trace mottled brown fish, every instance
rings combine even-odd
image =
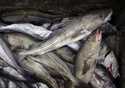
[[[67,47],[63,47],[61,48],[60,48],[54,51],[57,55],[58,56],[64,61],[71,63],[75,62],[74,61],[75,55],[76,57],[75,53],[76,52],[74,52]]]
[[[101,65],[97,65],[96,67],[93,75],[90,82],[94,88],[116,88],[116,87],[112,80],[111,79],[111,78],[106,69],[107,68],[105,68]]]
[[[53,53],[49,52],[51,53],[46,53],[46,54],[39,56],[41,57],[36,57],[28,56],[29,58],[40,63],[45,67],[46,67],[46,68],[50,73],[51,74],[56,76],[60,76],[64,78],[64,79],[68,79],[69,80],[75,85],[77,84],[77,80],[76,79],[72,74],[70,70],[66,64],[58,57]]]
[[[68,44],[78,41],[86,37],[92,33],[94,31],[100,26],[109,20],[109,19],[111,15],[111,11],[109,10],[103,10],[105,11],[92,12],[83,16],[84,17],[78,17],[77,19],[77,17],[70,21],[64,24],[66,25],[62,28],[63,29],[58,31],[60,32],[55,33],[55,35],[47,41],[46,42],[41,44],[39,47],[31,49],[32,50],[23,51],[18,54],[23,55],[41,55],[56,49]]]
[[[97,63],[102,64],[110,73],[114,78],[117,78],[119,75],[119,67],[116,56],[115,55],[113,51],[109,48],[107,44],[103,41],[101,44],[99,52],[99,57],[98,55]]]
[[[3,40],[4,39],[0,38],[0,59],[8,65],[17,70],[20,72],[22,71],[20,69],[16,62],[15,58],[10,50],[7,45]]]
[[[28,49],[36,45],[36,47],[39,43],[40,42],[36,41],[30,37],[26,35],[19,33],[7,33],[3,35],[4,40],[9,44],[12,50],[19,49]]]
[[[54,78],[50,76],[50,75],[46,69],[38,62],[28,57],[24,58],[26,59],[20,60],[21,62],[20,63],[24,70],[29,73],[38,78],[43,82],[45,82],[49,87],[54,88],[58,88],[58,86]]]
[[[76,73],[75,74],[78,79],[84,82],[88,83],[90,80],[92,76],[95,66],[97,57],[98,57],[99,48],[100,44],[100,43],[101,42],[96,40],[96,35],[95,33],[91,35],[90,35],[87,40],[83,44],[80,50],[76,59],[76,63],[75,66],[76,64],[75,71]]]

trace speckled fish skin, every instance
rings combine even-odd
[[[36,47],[39,43],[40,42],[36,41],[30,37],[26,35],[18,33],[7,33],[3,35],[4,40],[10,45],[12,51],[13,50],[22,49],[26,49],[26,50],[36,45]]]
[[[4,80],[5,79],[0,78],[0,88],[6,88],[6,84]]]
[[[99,54],[97,61],[97,63],[101,64],[106,67],[106,68],[111,74],[114,78],[117,78],[119,75],[119,71],[118,70],[119,68],[117,60],[115,55],[113,51],[109,48],[107,44],[103,41],[101,44]]]
[[[54,50],[63,46],[77,41],[82,39],[86,37],[92,33],[94,31],[100,26],[109,20],[109,19],[111,15],[111,11],[108,10],[104,11],[100,11],[96,12],[92,13],[94,12],[84,15],[86,16],[75,18],[71,21],[66,23],[66,24],[60,32],[56,33],[55,32],[55,36],[51,38],[47,41],[46,42],[41,44],[39,47],[29,50],[20,52],[19,54],[22,55],[41,55],[53,50]]]
[[[24,69],[26,71],[30,73],[31,74],[32,74],[37,77],[43,82],[47,83],[49,87],[54,88],[58,88],[58,86],[55,80],[56,79],[53,79],[45,68],[38,62],[35,62],[37,61],[30,59],[32,58],[26,57],[25,59],[21,60],[20,65],[21,63],[21,65]]]
[[[96,38],[96,34],[95,33],[91,35],[90,35],[81,48],[79,52],[77,58],[76,56],[75,71],[76,73],[75,74],[78,79],[86,83],[88,83],[90,80],[93,73],[95,67],[96,61],[98,55],[100,43],[100,41],[97,41]]]
[[[43,40],[44,39],[48,38],[49,36],[52,32],[41,26],[36,26],[32,24],[28,23],[21,23],[19,24],[13,24],[5,26],[0,26],[0,32],[20,32],[31,36],[37,39]]]
[[[19,67],[16,62],[15,59],[12,54],[10,50],[3,40],[4,39],[0,38],[0,58],[6,63],[10,66],[17,70],[21,72],[19,68],[17,67]]]
[[[59,75],[65,79],[65,78],[69,80],[75,85],[77,85],[77,80],[72,74],[70,70],[66,64],[58,57],[53,53],[49,52],[51,53],[46,53],[46,54],[39,56],[41,57],[36,57],[28,56],[29,58],[34,60],[40,63],[49,70],[50,74],[54,75],[58,75],[59,77]]]
[[[97,65],[99,66],[96,66],[94,73],[90,82],[94,88],[116,88],[116,86],[115,86],[110,78],[109,74],[108,73],[105,68],[101,65]]]
[[[64,47],[60,48],[54,51],[55,55],[56,53],[58,57],[59,56],[63,61],[65,61],[69,63],[73,63],[74,61],[75,56],[75,52],[74,52],[67,47]]]
[[[16,78],[18,79],[16,80],[25,81],[26,81],[26,80],[23,75],[22,75],[17,71],[14,69],[10,67],[3,67],[3,70],[10,75]]]
[[[17,88],[17,86],[14,82],[10,81],[9,80],[8,87],[9,88]]]

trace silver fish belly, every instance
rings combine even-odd
[[[7,33],[3,35],[4,40],[10,45],[11,50],[24,49],[26,50],[30,48],[38,45],[39,43],[40,42],[36,41],[30,37],[26,35],[18,33]]]
[[[51,53],[46,53],[46,54],[39,56],[41,57],[35,57],[37,58],[29,56],[28,55],[29,58],[34,60],[40,63],[49,70],[50,74],[57,75],[59,75],[65,79],[65,78],[70,80],[72,83],[76,85],[77,84],[77,80],[75,78],[72,74],[70,70],[66,64],[58,57],[53,53],[49,52]]]
[[[95,70],[90,82],[94,88],[116,88],[115,84],[113,83],[108,73],[107,71],[106,73],[106,69],[100,66],[96,66]]]
[[[116,57],[114,53],[108,46],[104,41],[101,45],[99,53],[99,58],[97,59],[97,63],[101,64],[106,67],[106,68],[111,74],[114,78],[117,78],[119,75],[119,69],[118,71],[119,68],[118,63]]]
[[[60,57],[62,60],[67,62],[72,63],[74,62],[75,54],[76,53],[71,51],[73,50],[71,50],[67,47],[63,47],[61,48],[60,48],[54,51],[56,55]]]
[[[48,38],[49,36],[52,32],[41,26],[36,26],[32,24],[28,23],[21,23],[23,24],[19,23],[21,24],[13,24],[5,26],[1,26],[0,28],[0,32],[19,32],[30,35],[31,36],[37,39],[43,39],[41,40]]]

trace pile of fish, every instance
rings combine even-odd
[[[37,25],[29,23],[19,23],[9,24],[1,23],[0,26],[0,88],[81,88],[81,86],[84,88],[116,88],[114,81],[119,76],[119,69],[116,57],[113,50],[109,45],[113,43],[106,42],[108,38],[112,40],[109,35],[118,31],[109,22],[111,18],[112,14],[112,10],[107,9],[107,10],[92,11],[82,16],[76,17],[63,18],[60,22],[56,23],[44,23],[41,25]]]

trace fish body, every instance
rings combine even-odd
[[[5,26],[1,26],[0,28],[0,32],[20,32],[31,36],[37,39],[41,39],[42,40],[48,38],[48,37],[52,32],[48,30],[41,26],[36,26],[32,24],[28,23],[20,23],[18,24],[13,24]]]
[[[71,50],[67,47],[63,47],[61,48],[60,48],[54,51],[57,55],[58,56],[64,61],[71,63],[75,62],[74,61],[75,55],[75,53],[71,51],[73,50]]]
[[[29,50],[20,52],[19,54],[22,55],[41,55],[56,49],[68,44],[79,41],[80,40],[87,37],[89,35],[94,31],[100,26],[106,22],[107,22],[107,20],[110,16],[111,14],[109,10],[107,11],[100,11],[96,13],[91,13],[87,14],[82,17],[75,18],[72,20],[64,24],[66,25],[60,30],[58,31],[60,32],[55,33],[55,35],[47,41],[46,42],[41,44],[39,47]]]
[[[28,36],[23,34],[17,33],[7,33],[3,35],[4,40],[9,44],[12,50],[22,49],[26,49],[26,50],[36,45],[36,47],[39,43],[40,42],[36,41]]]
[[[116,57],[114,53],[108,46],[105,42],[102,42],[99,53],[99,56],[97,60],[97,63],[101,64],[106,67],[106,68],[111,74],[114,78],[116,78],[120,75],[119,74],[118,68],[119,69],[118,63]]]
[[[8,86],[10,86],[7,88],[17,88],[17,86],[14,82],[10,81],[9,82]]]
[[[10,67],[5,67],[4,66],[3,71],[16,78],[18,79],[16,80],[25,81],[27,80],[25,79],[24,76],[14,69]]]
[[[25,71],[38,78],[43,82],[46,82],[44,83],[48,84],[49,87],[54,88],[58,88],[58,86],[55,80],[56,79],[53,79],[45,68],[39,63],[27,57],[28,58],[26,58],[22,60],[21,61],[20,63],[22,67],[23,67]]]
[[[80,48],[80,42],[77,42],[73,43],[66,45],[73,50],[76,51],[78,51]]]
[[[46,69],[51,73],[49,74],[60,76],[64,78],[65,80],[65,78],[69,80],[74,84],[77,84],[77,80],[75,78],[72,74],[70,70],[66,64],[58,57],[53,53],[47,53],[43,55],[41,55],[41,56],[37,58],[36,56],[36,58],[29,56],[28,55],[29,58],[34,60],[40,63],[45,67],[46,67]]]
[[[17,63],[16,63],[15,59],[10,50],[3,40],[4,39],[0,38],[0,57],[2,60],[3,61],[7,64],[15,69],[17,69],[18,67]],[[19,70],[20,69],[18,69],[18,70]]]
[[[6,84],[8,83],[5,83],[4,79],[0,78],[0,88],[6,88]]]
[[[90,82],[92,85],[93,86],[95,87],[93,88],[116,88],[116,87],[112,81],[108,73],[104,67],[100,65],[101,66],[96,66],[94,73]]]
[[[83,44],[77,56],[75,66],[75,72],[76,72],[75,74],[78,79],[86,83],[88,83],[90,80],[93,73],[95,67],[96,61],[98,55],[100,43],[100,40],[98,43],[96,40],[96,35],[95,33],[93,34],[88,37],[88,38]]]

